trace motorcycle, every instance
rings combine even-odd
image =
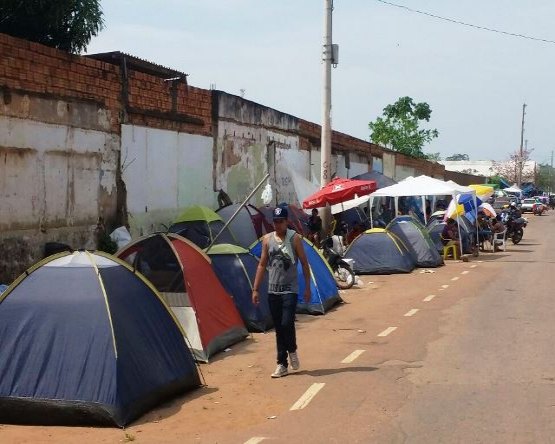
[[[545,209],[544,205],[541,203],[537,203],[533,205],[533,214],[537,216],[541,216],[543,213]]]
[[[343,289],[350,289],[356,281],[356,277],[351,266],[355,263],[353,260],[344,258],[343,255],[334,248],[334,242],[331,236],[322,242],[323,254],[333,272],[338,288]]]
[[[508,239],[510,238],[514,244],[518,244],[522,240],[524,232],[523,230],[527,225],[527,220],[522,217],[516,217],[510,212],[502,212],[501,217],[502,222],[506,225],[506,233],[505,238]]]

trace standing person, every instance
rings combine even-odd
[[[293,370],[297,370],[300,366],[297,350],[295,323],[295,317],[298,295],[297,259],[301,264],[305,281],[304,300],[307,304],[310,299],[310,270],[300,236],[293,230],[287,228],[288,210],[283,207],[276,207],[273,212],[273,220],[275,231],[265,235],[262,241],[262,251],[253,286],[252,301],[256,306],[259,302],[259,296],[258,289],[263,278],[264,270],[268,267],[269,277],[268,302],[273,321],[275,326],[277,351],[277,367],[270,377],[277,378],[288,375],[288,357]]]
[[[316,246],[318,248],[320,248],[320,244],[322,227],[322,221],[319,215],[318,209],[314,208],[311,213],[311,215],[308,220],[309,238]]]

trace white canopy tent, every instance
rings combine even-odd
[[[426,196],[451,196],[457,202],[457,196],[461,194],[473,194],[474,198],[475,207],[477,207],[476,194],[474,190],[468,187],[464,187],[452,181],[447,182],[427,176],[423,175],[415,177],[410,177],[394,185],[380,189],[370,195],[370,205],[372,207],[373,199],[377,197],[393,197],[395,200],[395,210],[398,215],[398,197],[421,197],[425,221],[427,223],[426,207],[425,202]],[[460,222],[458,225],[459,235],[461,239],[460,226]]]

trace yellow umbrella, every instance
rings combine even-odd
[[[476,192],[477,197],[482,200],[485,200],[492,196],[494,192],[494,188],[490,186],[478,184],[474,184],[467,186],[475,190]]]

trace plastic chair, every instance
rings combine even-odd
[[[449,241],[443,248],[443,258],[445,261],[451,252],[452,255],[454,260],[458,260],[458,246],[455,242],[451,241]]]
[[[495,252],[496,248],[497,245],[501,245],[503,251],[506,251],[506,236],[505,238],[506,233],[506,229],[502,232],[493,234],[492,243],[492,252]]]

